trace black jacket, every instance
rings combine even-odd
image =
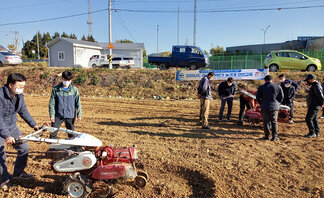
[[[226,97],[232,95],[234,95],[236,90],[236,85],[233,81],[233,83],[230,87],[227,82],[228,81],[224,81],[220,83],[218,87],[218,93],[220,97]]]
[[[282,102],[284,96],[283,93],[282,89],[279,85],[269,82],[267,82],[263,85],[259,86],[257,93],[256,98],[261,107],[261,110],[278,111],[280,107],[280,103]]]
[[[292,104],[296,94],[296,90],[294,86],[291,85],[290,87],[285,87],[285,85],[281,85],[281,87],[283,91],[284,96],[283,100],[281,104],[285,105],[289,105],[288,106]]]
[[[18,113],[23,120],[28,123],[30,127],[32,127],[36,126],[36,123],[28,111],[24,100],[24,96],[25,95],[21,94],[14,96],[11,94],[7,85],[3,86],[5,87],[0,88],[0,138],[6,139],[6,138],[11,136],[11,132],[15,130],[19,130],[16,123],[17,122],[17,118],[16,114]]]
[[[320,109],[323,104],[324,100],[323,91],[321,86],[319,82],[317,81],[316,81],[311,85],[308,96],[307,97],[307,104],[309,109]]]
[[[296,92],[299,87],[299,84],[290,79],[286,79],[289,80],[291,80],[291,84],[295,89]],[[280,85],[281,87],[284,86],[284,82],[281,82]]]

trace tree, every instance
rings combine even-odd
[[[83,35],[81,39],[83,41],[87,41],[87,39],[83,33]]]
[[[17,49],[15,44],[9,44],[7,45],[9,52],[14,53],[16,50]]]
[[[95,40],[92,35],[91,35],[87,37],[87,41],[94,42],[95,42]]]
[[[143,51],[143,57],[147,56],[147,53],[145,49]]]
[[[64,31],[61,35],[61,37],[69,38],[68,34],[65,32]]]
[[[60,33],[57,32],[56,31],[52,37],[53,40],[59,37],[60,37]]]
[[[211,48],[210,50],[210,54],[215,55],[224,54],[225,52],[224,48],[222,46],[218,46],[218,44],[216,48]]]
[[[133,41],[126,39],[122,39],[120,40],[116,40],[116,43],[135,43]]]
[[[77,36],[73,33],[71,33],[69,37],[69,38],[73,39],[77,39]]]

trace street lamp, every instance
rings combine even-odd
[[[261,28],[261,29],[264,33],[264,45],[265,43],[265,38],[267,29],[271,26],[269,24],[265,29]]]

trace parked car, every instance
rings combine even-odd
[[[21,64],[22,62],[21,56],[16,55],[9,52],[1,51],[0,52],[0,67],[4,66],[5,65],[14,65]]]
[[[173,46],[172,51],[172,53],[170,57],[153,56],[148,56],[148,61],[150,64],[157,65],[159,69],[164,70],[164,69],[168,69],[170,67],[185,67],[191,70],[195,70],[209,65],[209,60],[208,56],[204,53],[204,51],[197,47],[193,46]]]
[[[112,64],[113,68],[130,68],[135,65],[134,59],[130,57],[113,57],[112,60]],[[93,55],[90,59],[89,64],[93,67],[100,67],[100,66],[104,67],[108,67],[109,65],[109,61],[106,54],[103,55]]]
[[[311,71],[313,72],[317,70],[321,70],[322,65],[319,59],[310,57],[304,54],[297,51],[291,50],[280,50],[278,51],[273,51],[268,54],[264,62],[264,66],[265,68],[269,68],[269,71],[274,72],[275,72],[281,69],[286,69],[307,71]]]

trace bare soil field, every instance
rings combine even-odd
[[[143,189],[136,189],[131,186],[120,184],[116,185],[116,198],[129,197],[320,197],[324,197],[324,149],[323,142],[324,132],[320,133],[320,137],[309,139],[302,137],[308,132],[304,119],[306,112],[306,104],[302,102],[295,102],[295,125],[279,123],[279,133],[280,141],[276,142],[260,140],[263,135],[262,126],[239,126],[235,124],[238,116],[239,104],[235,100],[232,121],[219,123],[216,118],[219,108],[219,101],[215,100],[211,102],[210,119],[211,130],[204,130],[197,126],[199,106],[199,100],[146,100],[90,97],[82,97],[83,120],[76,124],[75,130],[93,135],[102,140],[104,144],[112,144],[116,146],[131,146],[135,144],[139,152],[140,163],[149,175],[148,185]],[[14,182],[8,192],[0,191],[0,197],[26,198],[31,197],[64,197],[62,183],[67,175],[52,173],[49,164],[50,160],[43,158],[43,154],[48,148],[47,144],[30,142],[30,155],[26,171],[35,175],[35,179],[31,182]],[[49,96],[34,96],[26,94],[26,102],[30,112],[39,124],[49,122],[48,109]],[[11,147],[7,147],[8,155],[7,163],[11,173],[13,169],[14,158],[16,154]],[[33,131],[19,118],[19,126],[25,135]],[[106,186],[99,183],[95,187],[91,197],[97,197],[96,193]],[[320,125],[323,129],[323,119]]]

